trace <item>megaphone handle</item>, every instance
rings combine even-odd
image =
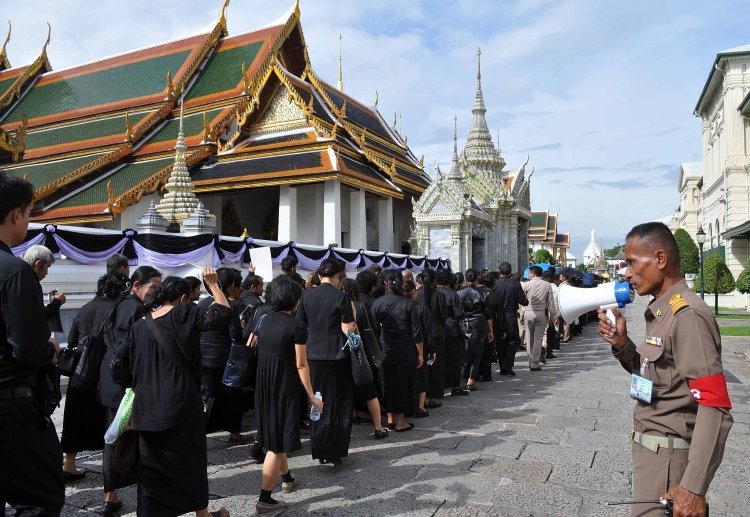
[[[613,309],[607,309],[606,314],[607,317],[614,327],[615,325],[616,327],[616,318],[612,310]]]

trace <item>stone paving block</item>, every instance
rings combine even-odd
[[[420,469],[415,479],[404,486],[403,490],[433,498],[440,498],[450,501],[457,501],[484,504],[489,503],[499,483],[497,479],[493,477],[475,473],[425,467]]]
[[[631,482],[629,473],[625,473],[609,469],[603,469],[599,468],[595,469],[579,465],[569,464],[567,465],[555,465],[549,478],[548,482],[576,488],[617,493],[625,492],[629,493],[631,488]]]
[[[630,490],[616,494],[608,492],[583,491],[579,492],[583,499],[583,503],[580,517],[630,517],[630,506],[626,505],[607,506],[606,502],[614,502],[630,500],[631,496]]]
[[[526,445],[524,442],[495,435],[489,435],[487,436],[466,436],[464,440],[456,447],[455,452],[466,455],[472,459],[477,459],[489,456],[495,456],[516,459],[520,456]]]
[[[556,444],[560,443],[564,430],[556,428],[519,424],[514,424],[503,424],[500,428],[498,435],[504,437],[510,438],[517,441]]]
[[[537,425],[541,426],[564,429],[575,428],[583,430],[593,431],[595,428],[596,420],[591,418],[571,416],[569,417],[562,417],[550,415],[541,415]]]
[[[594,425],[594,430],[599,431],[605,431],[617,434],[629,435],[630,432],[633,426],[632,419],[625,420],[621,419],[597,419]]]
[[[624,450],[629,447],[630,439],[629,434],[616,432],[602,431],[588,431],[567,429],[563,432],[560,442],[561,445],[577,447],[589,447],[595,450],[609,449],[614,448],[620,448]]]
[[[464,454],[451,450],[435,450],[424,447],[417,447],[411,451],[409,455],[395,460],[391,462],[391,466],[407,466],[407,465],[420,467],[425,466],[439,468],[448,468],[463,471],[468,471],[475,461]]]
[[[347,502],[337,509],[334,515],[338,517],[350,516],[377,515],[420,517],[431,517],[445,503],[444,499],[424,494],[418,494],[402,489],[396,489],[361,497]]]
[[[710,506],[710,513],[711,517],[721,516],[732,517],[744,516],[748,514],[748,486],[747,479],[742,480],[736,480],[732,483],[724,482],[716,482],[712,483],[707,494],[707,499]]]
[[[592,468],[596,469],[613,470],[623,472],[632,472],[632,465],[631,448],[623,449],[615,447],[611,449],[595,451]]]
[[[557,445],[529,443],[526,447],[521,455],[520,459],[545,462],[553,465],[562,465],[571,464],[583,466],[587,468],[591,466],[594,455],[594,451],[590,449],[574,447],[565,447]]]
[[[533,402],[525,404],[521,409],[523,410],[527,410],[538,413],[542,415],[548,415],[562,417],[568,417],[572,416],[576,409],[576,407],[568,406],[561,406],[549,403],[546,399],[542,402]]]
[[[494,506],[486,505],[469,504],[448,502],[447,501],[434,513],[435,517],[444,517],[485,516],[512,517],[531,517],[535,515],[528,511],[524,510],[500,509]]]
[[[563,487],[546,483],[542,484],[531,484],[513,483],[509,485],[502,485],[492,500],[492,504],[498,509],[498,515],[502,515],[506,512],[514,512],[525,511],[534,516],[544,516],[567,517],[578,515],[581,509],[583,501],[582,497]]]
[[[582,398],[580,395],[575,397],[568,398],[566,397],[554,395],[545,399],[544,404],[550,406],[556,406],[576,408],[587,408],[594,409],[599,407],[600,401],[598,397]]]
[[[516,483],[542,483],[546,481],[552,471],[552,465],[545,463],[533,461],[518,460],[510,458],[494,457],[482,457],[470,467],[470,471],[495,477],[501,480],[510,480]]]
[[[724,460],[717,470],[714,480],[731,483],[741,482],[750,483],[750,452],[747,448],[748,441],[748,437],[742,437],[744,441],[740,443],[728,442],[727,446],[724,453]],[[730,439],[732,436],[733,429],[730,433]]]

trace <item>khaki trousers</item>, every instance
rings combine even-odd
[[[527,308],[525,312],[525,327],[526,325],[525,342],[527,351],[529,358],[530,367],[536,368],[540,366],[541,353],[543,353],[542,342],[546,331],[547,323],[547,319],[544,311],[537,312],[532,309]]]
[[[633,441],[632,450],[634,479],[633,484],[633,500],[658,500],[672,487],[679,484],[688,463],[688,449],[679,449],[671,450],[667,448],[662,448],[656,453],[638,444]],[[631,517],[664,517],[664,510],[661,505],[638,504],[632,506]]]

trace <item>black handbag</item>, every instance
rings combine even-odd
[[[139,457],[139,432],[132,428],[132,416],[126,425],[125,429],[115,442],[111,460],[113,470],[122,477],[135,479],[137,474],[137,468]]]
[[[365,304],[361,302],[359,304],[359,310],[363,315],[363,319],[366,327],[361,330],[361,338],[364,344],[365,352],[375,366],[379,369],[382,364],[382,351],[379,340],[375,333],[369,312],[369,310]]]
[[[99,381],[102,362],[107,350],[107,346],[104,337],[104,333],[112,328],[112,319],[117,303],[110,306],[104,316],[97,332],[91,335],[83,337],[78,343],[76,348],[80,350],[80,356],[76,364],[74,371],[70,377],[69,386],[74,388],[91,389],[96,389]]]
[[[71,377],[80,359],[81,351],[75,347],[73,348],[66,348],[61,350],[58,355],[58,359],[56,363],[57,369],[59,374],[64,376]]]
[[[465,339],[471,339],[476,335],[476,331],[471,324],[468,318],[464,318],[460,320],[459,325],[462,334]]]
[[[254,359],[255,353],[253,349],[244,344],[232,343],[229,358],[225,367],[222,378],[222,383],[230,388],[241,389],[254,385],[254,379],[251,378],[251,363]]]
[[[367,358],[365,352],[361,337],[355,332],[350,332],[345,346],[349,346],[351,358],[351,370],[355,386],[363,386],[373,382],[373,375]]]

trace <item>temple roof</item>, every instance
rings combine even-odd
[[[405,192],[419,196],[430,183],[421,163],[377,112],[324,82],[312,73],[299,19],[297,3],[286,17],[250,33],[228,36],[224,11],[211,31],[52,72],[44,50],[34,64],[14,69],[0,66],[0,167],[35,184],[34,220],[77,222],[115,217],[145,195],[163,188],[174,163],[173,152],[179,125],[180,96],[184,95],[184,132],[186,163],[198,193],[258,188],[272,184],[319,182],[330,178],[386,196],[402,198]]]

